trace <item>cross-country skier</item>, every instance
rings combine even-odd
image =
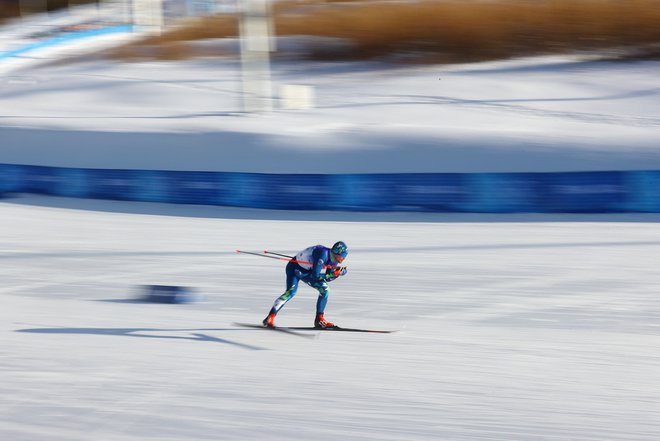
[[[330,248],[320,245],[311,246],[299,252],[286,266],[286,291],[276,299],[268,315],[263,321],[265,327],[275,327],[274,321],[277,314],[288,301],[295,296],[300,280],[318,290],[319,294],[316,305],[316,315],[313,327],[321,329],[334,327],[335,325],[324,318],[324,312],[328,299],[329,289],[327,283],[346,274],[347,268],[339,266],[349,253],[345,242],[339,241]]]

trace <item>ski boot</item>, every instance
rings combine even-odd
[[[275,326],[274,322],[276,314],[272,312],[268,314],[268,315],[262,322],[264,327],[274,328]]]
[[[336,325],[330,322],[325,319],[323,313],[318,313],[316,316],[314,323],[314,327],[317,329],[329,329],[334,328],[337,326]]]

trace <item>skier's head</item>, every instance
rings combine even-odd
[[[348,249],[346,244],[342,241],[338,241],[332,246],[331,251],[331,256],[333,260],[339,263],[343,262],[348,254]]]

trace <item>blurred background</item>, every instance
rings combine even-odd
[[[329,47],[316,43],[308,55],[312,58],[357,59],[399,56],[409,61],[424,62],[470,61],[575,51],[613,49],[632,49],[636,55],[643,49],[657,55],[657,45],[660,35],[657,24],[660,17],[660,7],[657,0],[633,0],[627,1],[605,0],[524,0],[472,1],[433,0],[423,1],[335,0],[314,1],[304,0],[281,0],[268,3],[277,36],[293,36],[300,35],[339,39],[347,44]],[[196,56],[193,41],[237,36],[239,28],[235,13],[249,9],[254,0],[115,0],[84,1],[45,0],[0,0],[0,18],[4,19],[46,12],[57,13],[86,3],[101,8],[111,5],[124,12],[123,16],[114,15],[113,20],[129,23],[150,23],[155,26],[162,26],[162,37],[135,44],[160,47],[154,56],[165,58]],[[139,49],[125,48],[122,57],[129,57]]]
[[[87,2],[0,0],[0,398],[1,441],[206,441],[260,439],[269,441],[500,440],[656,441],[660,438],[658,253],[660,225],[660,0],[355,1],[351,0],[103,0]],[[330,245],[339,239],[349,244],[348,274],[333,283],[326,317],[341,326],[397,331],[389,334],[308,331],[315,339],[238,326],[235,322],[259,324],[284,288],[284,262],[236,253],[269,251],[290,255],[317,243]],[[317,292],[304,286],[278,317],[279,326],[312,326]],[[155,302],[169,292],[182,297]]]

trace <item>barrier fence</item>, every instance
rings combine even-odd
[[[510,213],[518,212],[559,213],[660,212],[660,171],[565,172],[547,173],[412,173],[390,174],[272,174],[213,172],[121,170],[68,168],[6,164],[0,164],[0,193],[29,193],[86,198],[294,210],[379,211]]]
[[[34,51],[59,46],[68,42],[106,35],[131,32],[133,29],[132,25],[111,25],[107,26],[99,26],[88,30],[62,31],[57,32],[53,31],[54,35],[47,37],[37,39],[34,41],[20,46],[7,51],[0,51],[0,60],[23,56]]]

